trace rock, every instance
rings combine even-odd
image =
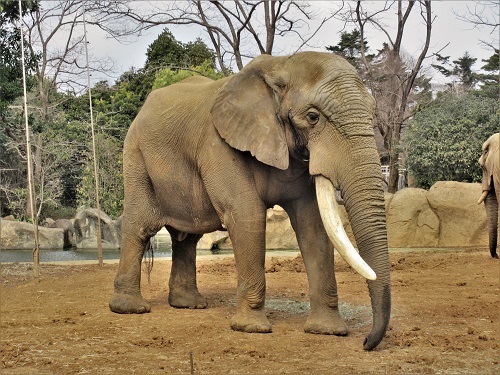
[[[486,216],[482,206],[477,205],[477,199],[481,192],[480,184],[473,184],[453,182],[438,182],[429,191],[415,188],[408,188],[401,190],[394,194],[385,194],[385,201],[389,247],[403,248],[428,247],[448,247],[487,246]],[[276,206],[268,211],[267,218],[266,249],[298,249],[298,244],[286,213],[281,207]],[[209,249],[213,246],[219,246],[230,249],[230,241],[226,232],[216,232],[205,236],[200,242],[199,248]],[[340,205],[340,214],[347,234],[354,246],[357,246],[350,226],[345,208]]]
[[[283,208],[279,206],[275,206],[267,211],[266,238],[266,249],[298,249],[298,245],[295,233],[292,228],[287,214]]]
[[[477,204],[477,200],[481,193],[481,185],[478,183],[464,183],[449,181],[442,181],[434,184],[426,195],[430,206],[438,218],[440,223],[440,232],[438,246],[443,247],[488,246],[487,223],[486,214],[483,206]]]
[[[440,223],[438,218],[429,205],[427,198],[427,191],[422,189],[412,188],[407,188],[396,192],[388,201],[387,212],[387,223],[389,247],[434,247],[439,245]]]
[[[289,219],[284,209],[279,206],[275,206],[267,211],[266,238],[266,249],[298,249],[297,241]],[[228,249],[232,249],[232,244],[227,231],[218,231],[206,234],[205,234],[198,243],[197,248],[202,249],[213,250],[217,249],[221,250]]]
[[[1,219],[4,220],[11,221],[15,221],[15,219],[13,215],[9,215]]]
[[[33,225],[29,223],[0,219],[0,248],[7,249],[29,250],[35,248],[34,232]],[[63,229],[57,228],[47,228],[40,226],[38,228],[39,245],[40,249],[62,249],[64,244],[64,233]]]
[[[232,249],[232,244],[227,231],[217,231],[205,234],[200,240],[197,245],[197,249],[210,250],[221,250]]]
[[[73,226],[74,225],[76,244],[77,248],[97,248],[97,240],[96,236],[97,232],[97,221],[98,223],[97,209],[86,209],[77,213]],[[120,245],[120,239],[118,236],[116,228],[116,223],[105,213],[101,211],[100,218],[101,216],[101,232],[102,248],[109,249],[117,249]]]
[[[70,220],[66,219],[59,219],[55,221],[51,219],[46,219],[47,227],[50,228],[59,228],[63,229],[64,233],[64,239],[63,248],[66,249],[73,247],[76,247],[76,243],[74,225]]]

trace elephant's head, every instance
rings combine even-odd
[[[498,258],[496,247],[497,247],[498,231],[498,202],[496,194],[496,189],[498,189],[500,184],[500,155],[499,151],[500,137],[500,133],[496,133],[489,138],[483,145],[482,150],[482,154],[478,161],[483,170],[482,185],[482,189],[483,193],[478,202],[478,205],[484,201],[488,218],[489,246],[492,257]]]
[[[291,158],[298,160],[307,168],[316,185],[317,197],[324,225],[337,250],[355,269],[368,279],[373,312],[373,328],[365,342],[365,349],[370,350],[377,346],[384,336],[389,322],[391,301],[388,251],[382,178],[379,158],[375,143],[372,122],[374,101],[363,85],[354,68],[345,60],[333,54],[306,52],[287,57],[261,56],[255,59],[221,88],[212,111],[214,122],[221,136],[234,148],[251,153],[261,162],[280,169],[287,169]],[[362,260],[348,240],[335,209],[334,189],[340,189]]]

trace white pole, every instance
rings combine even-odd
[[[31,154],[30,147],[30,137],[28,121],[27,102],[26,77],[25,68],[24,43],[24,38],[22,24],[22,7],[21,0],[19,0],[19,19],[20,25],[21,47],[22,74],[23,78],[23,99],[24,109],[25,127],[26,141],[27,157],[28,179],[28,185],[30,204],[32,223],[33,221],[34,233],[35,247],[33,251],[34,273],[35,278],[39,279],[39,249],[38,226],[38,222],[35,216],[36,208],[35,196],[33,187],[32,176]]]
[[[91,124],[92,140],[92,144],[94,167],[95,192],[96,198],[97,217],[98,217],[96,240],[97,240],[98,258],[98,264],[103,267],[102,241],[101,243],[101,219],[100,208],[98,170],[96,155],[95,136],[93,116],[92,100],[90,80],[88,48],[85,15],[86,10],[85,7],[85,2],[83,5],[83,15],[84,35],[87,69],[88,92],[89,98],[90,116]]]

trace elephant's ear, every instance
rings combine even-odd
[[[232,77],[220,90],[212,108],[212,116],[214,124],[222,138],[232,147],[242,151],[248,151],[260,161],[271,166],[284,170],[288,168],[289,160],[289,155],[284,128],[278,117],[278,105],[277,100],[279,87],[284,85],[280,80],[270,76],[269,67],[272,59],[277,59],[263,56],[255,59],[240,72]],[[273,83],[278,80],[278,85]]]

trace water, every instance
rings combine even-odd
[[[82,261],[93,260],[97,261],[98,257],[97,255],[98,251],[96,247],[95,249],[90,248],[88,249],[73,249],[69,250],[55,249],[50,250],[40,249],[39,254],[40,262],[77,261]],[[17,262],[33,262],[32,250],[0,249],[0,263]],[[170,258],[172,253],[170,239],[168,235],[158,235],[153,238],[152,244],[154,251],[154,258]],[[103,260],[114,260],[120,258],[120,249],[103,249]]]
[[[98,260],[97,249],[81,249],[63,250],[57,249],[55,250],[40,250],[39,254],[40,262],[74,261]],[[2,249],[0,252],[0,263],[15,262],[33,262],[32,250],[8,250]],[[103,249],[103,260],[112,260],[120,258],[120,249]],[[154,252],[154,258],[171,258],[171,250],[158,250]]]

